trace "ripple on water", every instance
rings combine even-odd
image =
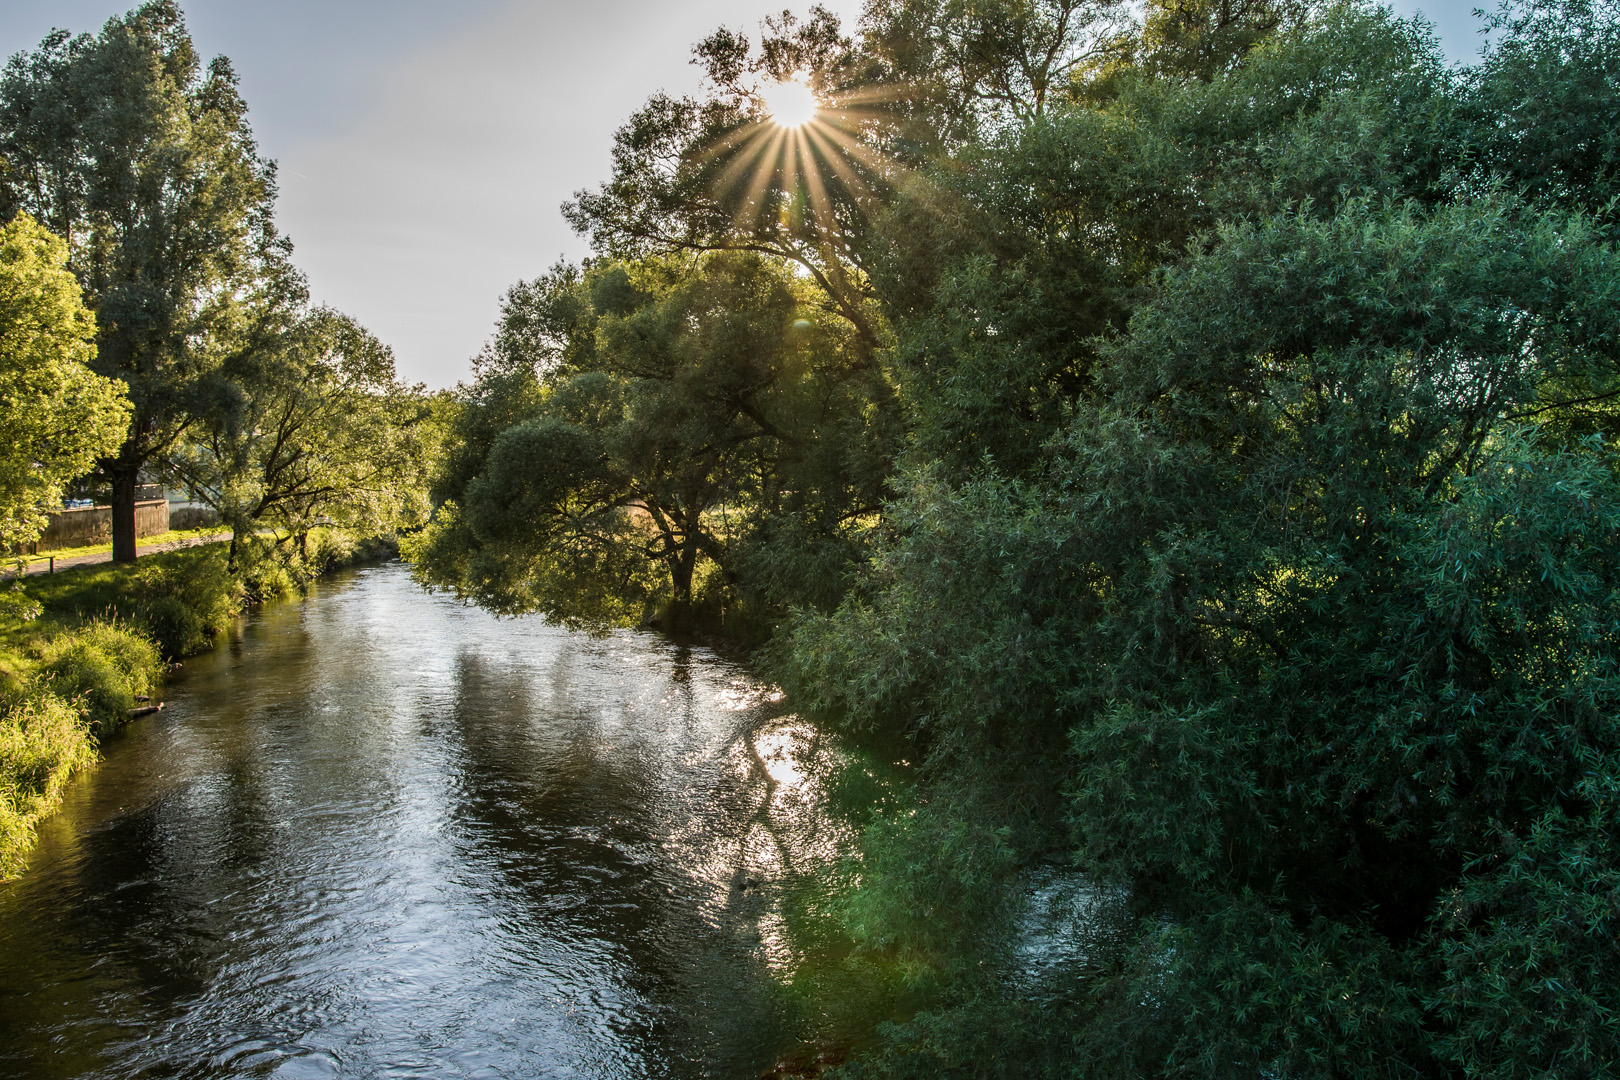
[[[28,875],[0,890],[0,1074],[39,1077],[748,1077],[771,1062],[792,1033],[769,978],[793,953],[775,884],[824,865],[850,836],[827,812],[816,769],[827,753],[810,726],[778,714],[780,697],[736,663],[642,633],[587,639],[529,620],[500,620],[417,590],[401,566],[355,572],[305,604],[276,606],[250,620],[237,643],[189,662],[166,711],[111,742],[102,765],[71,786],[62,815],[48,824]]]

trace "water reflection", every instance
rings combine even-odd
[[[307,603],[276,608],[251,621],[237,644],[190,662],[165,711],[111,743],[101,766],[72,787],[64,812],[47,827],[28,875],[0,890],[0,1074],[33,1076],[740,1077],[756,1075],[799,1034],[773,979],[796,959],[781,900],[800,875],[813,875],[850,840],[818,784],[830,751],[736,663],[637,633],[590,640],[525,620],[501,620],[416,591],[399,565],[363,571]]]

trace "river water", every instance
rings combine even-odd
[[[799,960],[786,898],[851,842],[821,787],[833,751],[780,707],[742,665],[641,632],[593,639],[524,619],[500,619],[419,590],[399,563],[346,573],[303,603],[275,605],[249,618],[232,642],[190,661],[164,692],[170,707],[108,741],[102,764],[72,782],[62,813],[47,823],[27,874],[0,889],[0,1075],[24,1077],[752,1077],[794,1051],[806,1029],[779,984]]]

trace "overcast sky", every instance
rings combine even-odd
[[[469,359],[488,335],[507,286],[587,251],[557,210],[573,192],[606,179],[612,133],[652,92],[695,89],[698,75],[688,62],[690,46],[721,23],[755,34],[760,17],[785,6],[785,0],[321,0],[193,0],[182,4],[200,52],[233,60],[263,153],[280,163],[282,229],[292,237],[316,299],[355,316],[394,348],[402,377],[441,388],[466,377]],[[0,8],[0,55],[33,48],[52,27],[89,32],[132,4],[89,0],[6,0]],[[1426,12],[1453,59],[1468,59],[1479,51],[1471,0],[1400,0],[1396,10]],[[852,26],[862,0],[821,0]]]

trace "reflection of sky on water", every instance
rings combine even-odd
[[[851,837],[828,812],[822,782],[833,751],[738,664],[643,633],[588,640],[529,620],[502,620],[417,591],[401,566],[365,571],[307,604],[275,607],[252,621],[237,644],[189,662],[165,712],[110,745],[105,763],[73,786],[64,813],[48,827],[28,877],[0,890],[0,1073],[36,1076],[470,1076],[690,1077],[754,1075],[793,1039],[793,1018],[771,986],[799,957],[782,912],[784,892],[823,869]]]

